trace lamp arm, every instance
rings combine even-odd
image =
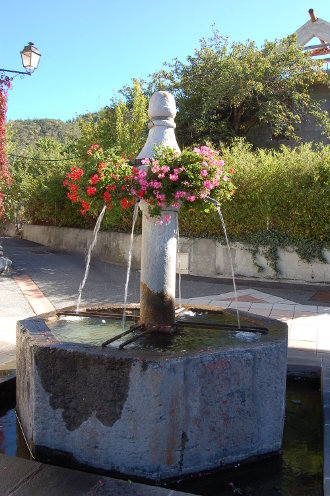
[[[31,75],[31,73],[26,71],[27,72],[19,71],[9,70],[0,68],[0,72],[6,72],[19,74],[32,76]]]

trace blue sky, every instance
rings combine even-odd
[[[38,69],[31,77],[15,78],[8,99],[7,119],[50,118],[68,120],[88,111],[96,111],[109,103],[112,96],[125,84],[129,84],[133,77],[147,78],[148,74],[160,69],[164,61],[169,61],[176,57],[183,61],[198,46],[200,37],[210,37],[214,23],[220,33],[229,37],[231,41],[245,41],[252,38],[260,47],[265,39],[281,38],[293,32],[309,20],[308,9],[312,7],[318,17],[330,21],[330,0],[279,0],[275,1],[259,0],[236,0],[232,2],[225,0],[166,0],[162,2],[155,0],[58,0],[54,1],[38,0],[28,3],[22,0],[2,2],[0,40],[0,68],[21,70],[20,50],[31,40],[43,55]]]

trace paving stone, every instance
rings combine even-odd
[[[227,309],[230,305],[230,301],[215,300],[211,300],[210,305],[213,306],[217,306],[225,309],[226,307]]]
[[[323,488],[324,492],[323,491],[323,496],[330,496],[330,478],[325,478],[324,480],[324,484]]]
[[[316,342],[303,340],[299,340],[289,339],[288,346],[289,348],[293,348],[303,350],[308,350],[311,352],[316,353]]]
[[[41,470],[41,464],[36,462],[30,462],[26,460],[1,454],[0,455],[0,495],[5,496],[8,494],[21,484],[25,480],[29,477]]]
[[[322,397],[323,399],[323,406],[330,406],[330,391],[323,391]],[[330,443],[330,438],[329,439],[329,443]],[[329,445],[329,449],[330,448],[330,444]],[[330,463],[330,460],[329,461]]]
[[[325,424],[324,427],[324,459],[323,472],[324,470],[323,477],[326,479],[330,478],[330,424]]]
[[[290,331],[290,340],[296,340],[311,341],[316,343],[317,339],[317,328],[309,328],[308,326],[304,326],[298,325],[293,321]],[[271,316],[272,318],[272,313]]]
[[[21,459],[0,454],[0,492],[1,496],[8,496],[12,495],[19,496],[44,496],[48,494],[52,496],[76,496],[99,495],[106,496],[110,495],[123,496],[171,496],[181,496],[189,494],[187,493],[177,492],[164,488],[131,482],[102,476],[95,474],[83,472]]]

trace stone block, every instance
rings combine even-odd
[[[285,324],[257,317],[270,331],[256,340],[234,339],[225,346],[186,353],[178,352],[167,353],[137,349],[119,349],[59,342],[40,318],[25,319],[17,324],[17,410],[28,444],[39,461],[65,463],[77,468],[84,467],[151,480],[167,480],[217,468],[227,464],[278,451],[281,447],[285,405],[287,332]]]

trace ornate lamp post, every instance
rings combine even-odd
[[[40,59],[41,55],[37,49],[31,41],[29,44],[25,46],[21,52],[22,64],[25,69],[25,72],[5,69],[0,68],[0,72],[5,72],[18,74],[25,75],[30,75],[37,69]]]

